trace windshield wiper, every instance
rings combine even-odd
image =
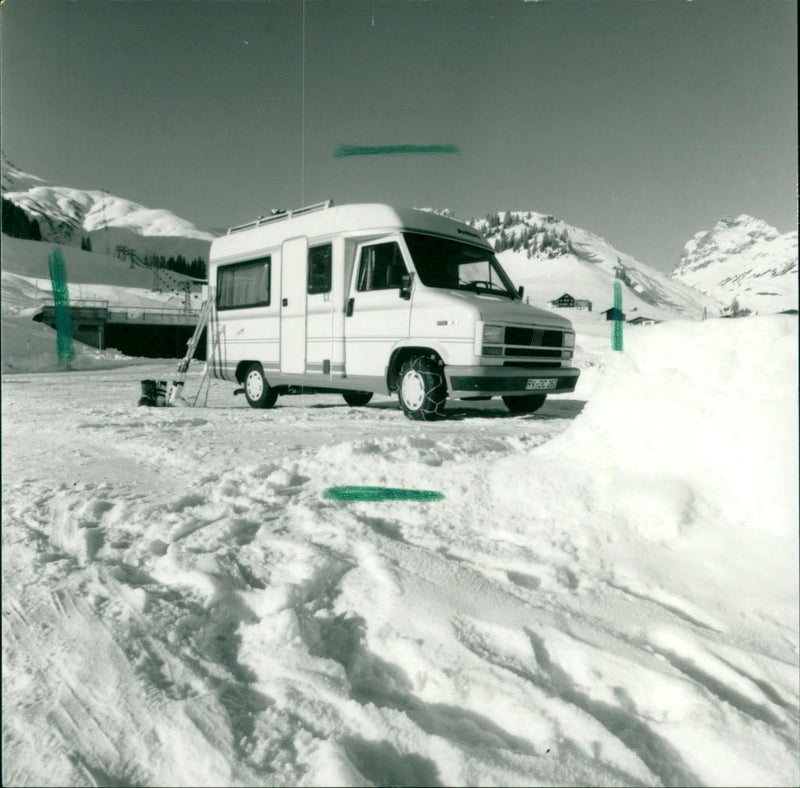
[[[464,290],[472,291],[478,294],[496,295],[509,297],[513,300],[518,296],[505,290],[500,290],[494,287],[492,283],[487,282],[483,280],[473,280],[473,281],[459,285],[459,289]]]

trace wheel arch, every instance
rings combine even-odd
[[[238,362],[234,373],[236,381],[240,384],[244,383],[246,373],[249,367],[255,364],[257,364],[262,367],[262,373],[263,371],[263,366],[260,362],[250,359],[252,360],[245,360]]]
[[[407,345],[395,348],[391,354],[387,370],[387,387],[390,392],[395,391],[397,387],[400,370],[403,364],[411,358],[418,356],[423,356],[432,358],[435,362],[444,367],[445,363],[441,353],[433,347],[416,345]]]

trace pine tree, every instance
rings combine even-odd
[[[12,202],[3,198],[2,201],[2,232],[13,237],[32,240],[41,240],[41,236],[37,222],[35,222],[35,229],[24,210]],[[38,234],[38,238],[33,237]]]

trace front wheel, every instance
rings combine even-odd
[[[246,398],[251,407],[256,408],[269,408],[273,407],[278,397],[277,391],[269,386],[264,375],[261,365],[256,363],[251,365],[246,372],[244,380],[244,390]]]
[[[359,407],[367,405],[373,397],[373,392],[353,391],[342,392],[342,394],[344,399],[347,404],[354,407]]]
[[[519,396],[503,396],[502,398],[507,407],[511,412],[518,413],[532,413],[540,409],[544,404],[546,400],[546,395],[521,395]]]
[[[441,367],[428,358],[419,356],[406,361],[401,368],[398,383],[398,399],[405,415],[410,419],[430,421],[443,418],[447,391],[445,378]]]

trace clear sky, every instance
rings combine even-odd
[[[662,270],[670,270],[693,233],[713,226],[721,217],[749,213],[787,232],[797,226],[797,6],[793,0],[600,0],[488,1],[230,0],[5,0],[2,7],[2,147],[19,168],[61,185],[103,189],[149,206],[167,208],[203,227],[223,228],[268,212],[332,198],[337,202],[372,201],[446,208],[465,219],[504,209],[546,212],[604,236],[617,247]],[[451,145],[458,154],[334,157],[339,145]]]

